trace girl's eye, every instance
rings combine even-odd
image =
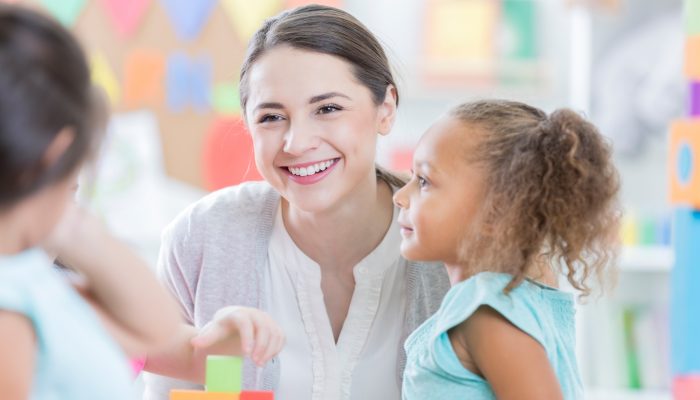
[[[417,178],[418,184],[420,188],[424,188],[428,186],[429,184],[429,182],[424,178],[420,176],[417,176]]]
[[[322,106],[318,110],[318,114],[327,114],[342,110],[343,109],[339,106],[334,104],[330,104]]]
[[[280,115],[272,114],[266,114],[261,117],[258,121],[258,123],[263,123],[274,122],[282,120],[282,118]]]

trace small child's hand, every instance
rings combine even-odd
[[[229,306],[218,310],[214,317],[191,342],[193,346],[200,349],[209,348],[228,339],[238,339],[240,350],[244,355],[250,356],[253,361],[260,366],[264,364],[281,351],[285,342],[285,336],[282,330],[274,320],[266,313],[254,308],[235,306]]]

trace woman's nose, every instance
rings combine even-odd
[[[313,126],[313,124],[305,123],[302,121],[294,121],[289,125],[289,129],[285,136],[284,151],[289,154],[297,156],[302,154],[311,149],[318,147],[320,139]]]

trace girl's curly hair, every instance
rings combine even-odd
[[[573,287],[587,295],[591,292],[587,281],[592,275],[602,279],[606,268],[616,256],[618,244],[618,229],[620,214],[618,206],[619,176],[612,161],[611,147],[593,124],[569,109],[556,110],[549,116],[543,111],[519,102],[496,100],[488,100],[464,104],[452,109],[448,115],[476,129],[478,138],[466,158],[483,166],[486,173],[486,196],[480,219],[468,233],[460,254],[467,267],[509,273],[515,276],[504,291],[509,292],[527,277],[537,273],[540,266],[548,264],[560,269]]]

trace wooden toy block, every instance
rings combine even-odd
[[[683,375],[674,377],[673,382],[673,399],[678,400],[695,400],[700,398],[700,373],[695,375]]]
[[[271,391],[243,391],[241,393],[240,400],[274,400],[274,393]]]
[[[670,200],[672,204],[690,206],[694,208],[700,208],[700,119],[694,120],[680,120],[673,123],[671,127],[669,163],[668,169],[670,186]]]
[[[206,383],[205,387],[207,392],[214,392],[237,393],[241,391],[242,371],[243,361],[240,357],[213,355],[207,356],[206,375]]]
[[[700,80],[697,80],[690,83],[689,98],[690,96],[689,103],[689,115],[692,117],[700,117]]]
[[[670,314],[671,324],[671,352],[672,370],[674,374],[683,374],[700,373],[700,317],[700,291],[697,286],[700,281],[700,210],[679,207],[674,211],[672,229],[672,241],[675,259],[671,274],[671,310]]]
[[[700,80],[700,34],[687,37],[685,47],[685,65],[684,72],[687,78],[694,80]]]
[[[170,394],[170,400],[240,400],[241,398],[239,393],[233,393],[211,392],[192,390],[172,390]]]

